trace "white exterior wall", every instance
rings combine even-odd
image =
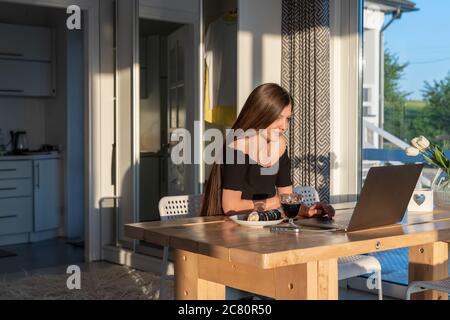
[[[383,45],[380,40],[381,32],[384,22],[384,13],[380,11],[376,11],[369,9],[364,9],[364,61],[363,88],[368,93],[368,101],[363,101],[364,120],[369,122],[379,127],[381,126],[383,113],[383,108],[380,108],[380,93],[382,93],[381,87],[382,83],[380,76],[382,74],[381,65],[383,61],[383,56],[379,54],[384,52]],[[380,148],[379,135],[363,129],[363,148]]]

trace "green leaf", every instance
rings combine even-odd
[[[437,161],[441,167],[441,168],[446,169],[448,169],[447,164],[447,162],[443,153],[438,146],[437,148],[436,146],[434,154]]]
[[[439,146],[436,145],[436,149],[440,150],[439,151],[444,157],[445,159],[445,154],[443,149]]]
[[[433,165],[440,166],[434,161],[432,161],[434,160],[424,154],[423,155],[424,159],[431,165]]]
[[[427,158],[427,160],[431,165],[435,165],[439,167],[440,165],[438,161],[435,156],[435,153],[434,152],[430,152],[430,153],[425,155],[424,153],[423,155],[426,160]]]

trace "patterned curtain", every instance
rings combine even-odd
[[[293,116],[288,135],[292,165],[292,174],[294,185],[307,186],[314,186],[318,191],[322,202],[330,200],[330,103],[329,46],[330,42],[329,21],[329,0],[283,0],[282,5],[282,86],[289,90],[294,99],[293,110]]]

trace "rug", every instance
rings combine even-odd
[[[151,273],[139,271],[126,267],[115,265],[109,265],[111,266],[98,268],[91,266],[87,269],[82,268],[81,277],[81,290],[68,290],[66,282],[70,274],[65,273],[49,275],[39,274],[29,275],[15,280],[4,281],[0,280],[0,300],[10,300],[14,299],[25,300],[144,300],[159,299],[159,276]],[[173,283],[168,283],[168,296],[173,298]]]
[[[3,258],[16,256],[16,254],[12,252],[3,250],[0,250],[0,258]]]

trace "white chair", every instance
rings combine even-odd
[[[435,290],[441,292],[445,292],[449,294],[450,294],[450,277],[442,280],[430,281],[420,281],[412,282],[408,287],[406,294],[406,300],[410,300],[411,298],[411,294],[420,292],[428,290]]]
[[[367,274],[376,274],[376,285],[378,292],[379,300],[383,300],[382,289],[381,264],[374,256],[358,255],[356,256],[344,257],[338,259],[338,279],[343,280]],[[302,201],[309,206],[320,201],[318,192],[315,188],[307,186],[303,187],[295,187],[294,191],[302,195]]]
[[[167,196],[160,199],[158,207],[161,220],[165,221],[179,218],[183,218],[199,216],[202,203],[202,195],[181,195],[179,196]],[[160,289],[160,299],[165,299],[167,290],[166,283],[167,280],[173,280],[173,275],[168,275],[169,255],[169,247],[165,246],[163,252],[163,259],[161,272]]]

